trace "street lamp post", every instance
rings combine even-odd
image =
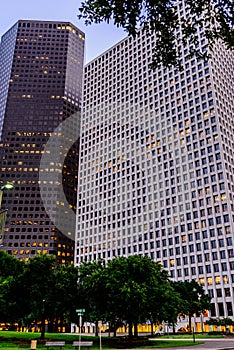
[[[100,346],[100,350],[102,350],[102,342],[101,338],[102,326],[102,321],[98,321],[99,335],[100,344],[99,342]]]
[[[195,336],[196,328],[195,330],[196,323],[195,325],[196,319],[195,318],[195,314],[193,314],[193,318],[194,320],[192,332],[193,336],[193,342],[195,342]]]
[[[202,334],[204,330],[203,327],[203,320],[202,309],[200,312],[200,318],[201,328],[201,332]],[[198,293],[198,300],[200,304],[201,297],[200,293],[199,295]]]
[[[41,337],[39,338],[44,339],[45,337],[45,299],[43,299],[42,302],[42,310],[41,325]]]
[[[0,209],[1,207],[2,199],[3,191],[6,190],[12,190],[14,188],[14,184],[10,182],[6,182],[5,184],[0,187]]]

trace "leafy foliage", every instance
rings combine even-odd
[[[12,270],[12,276],[10,270],[4,272],[4,276],[0,276],[0,313],[2,322],[20,322],[28,325],[33,324],[40,324],[44,333],[44,321],[48,320],[51,332],[54,324],[69,324],[74,321],[78,324],[77,309],[85,309],[83,320],[95,322],[99,320],[108,321],[114,326],[125,323],[129,323],[129,335],[132,336],[132,326],[149,319],[153,323],[168,322],[172,324],[176,322],[177,315],[181,312],[191,315],[208,308],[210,299],[204,292],[201,286],[194,281],[190,282],[171,282],[166,271],[158,264],[149,258],[136,255],[127,257],[118,257],[112,260],[107,264],[102,260],[82,263],[78,268],[71,265],[57,266],[54,257],[49,255],[37,255],[26,263],[22,263],[12,257],[1,254],[0,259],[3,263],[2,267],[8,260]]]
[[[57,268],[54,272],[55,276],[55,284],[53,292],[52,290],[51,303],[52,301],[51,307],[54,311],[54,317],[61,320],[64,320],[69,323],[75,320],[77,315],[76,314],[76,309],[78,306],[80,297],[78,293],[78,287],[77,283],[78,279],[78,269],[72,265],[68,264],[69,265],[62,265]]]
[[[128,34],[135,36],[140,26],[149,33],[156,33],[156,43],[153,58],[153,68],[162,62],[165,66],[172,65],[180,66],[180,58],[181,46],[185,46],[189,41],[190,45],[190,54],[207,57],[207,51],[201,52],[197,45],[198,33],[200,27],[204,28],[207,41],[207,47],[212,48],[214,43],[217,39],[222,39],[228,48],[233,49],[234,45],[234,13],[232,0],[195,0],[186,0],[182,1],[166,0],[86,0],[81,3],[78,18],[84,19],[86,25],[93,23],[100,23],[104,21],[108,23],[112,20],[116,26],[124,28]],[[180,5],[184,3],[185,12],[180,14]],[[181,35],[176,36],[176,31],[179,32],[181,28]]]
[[[16,259],[11,255],[8,254],[4,251],[0,251],[0,278],[3,278],[11,276],[15,277],[16,276],[22,271],[24,266],[24,262],[21,261]]]
[[[47,319],[51,330],[53,329],[53,324],[59,320],[60,322],[64,321],[68,323],[75,317],[76,304],[78,299],[77,289],[78,269],[71,265],[57,266],[54,257],[50,255],[38,255],[23,264],[23,268],[18,269],[18,273],[14,273],[14,269],[12,267],[13,275],[3,279],[0,283],[0,292],[1,304],[0,309],[2,317],[2,321],[7,322],[21,322],[26,325],[36,324]],[[19,264],[19,260],[9,256],[7,258],[12,263]]]
[[[79,267],[80,277],[79,281],[83,303],[82,306],[87,310],[86,317],[96,319],[100,319],[111,322],[111,324],[122,321],[126,321],[129,325],[130,337],[132,329],[131,325],[151,319],[152,322],[161,321],[166,319],[170,321],[175,318],[178,313],[178,302],[179,296],[174,291],[168,279],[168,275],[160,266],[148,257],[136,256],[129,256],[128,258],[124,257],[118,257],[109,262],[106,267],[103,261],[85,263]]]
[[[3,251],[0,251],[0,322],[12,322],[14,319],[17,311],[15,307],[16,303],[14,301],[14,296],[12,297],[11,293],[12,287],[16,280],[18,275],[23,271],[24,266],[23,262],[16,259],[12,256]]]
[[[226,326],[224,327],[228,326],[232,325],[232,326],[234,325],[234,321],[230,318],[226,317],[228,318],[221,318],[223,319],[215,318],[211,318],[208,320],[206,322],[207,325],[213,325],[218,327],[219,326]]]
[[[181,312],[189,316],[189,327],[191,331],[191,318],[193,314],[198,314],[206,312],[204,311],[210,308],[210,305],[211,297],[207,294],[205,292],[201,285],[200,285],[194,280],[190,281],[192,282],[184,281],[186,282],[174,282],[174,287],[176,291],[180,294],[182,301],[181,306],[180,304],[181,310]]]
[[[80,298],[79,308],[85,308],[86,311],[85,316],[86,319],[94,322],[101,319],[104,320],[106,317],[106,290],[105,286],[106,276],[106,269],[105,262],[101,260],[97,261],[91,262],[85,262],[79,266],[79,273],[78,286]]]

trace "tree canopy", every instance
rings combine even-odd
[[[106,279],[106,266],[104,261],[98,260],[99,261],[87,262],[83,262],[79,267],[79,271],[78,286],[80,298],[79,305],[80,309],[85,308],[85,319],[94,322],[98,320],[103,320],[107,318],[106,311],[106,291],[105,287]]]
[[[58,323],[62,326],[69,323],[75,319],[78,300],[78,288],[77,284],[78,274],[78,269],[72,265],[56,265],[55,257],[50,255],[37,255],[26,262],[22,262],[5,253],[0,255],[0,267],[6,266],[3,277],[0,274],[0,321],[12,324],[17,322],[26,326],[41,324],[43,338],[45,329],[44,325],[45,319],[48,321],[49,330],[53,330]],[[6,262],[8,262],[12,270],[7,269]]]
[[[168,318],[168,311],[170,308],[170,304],[175,296],[175,291],[171,288],[167,272],[161,268],[161,266],[149,258],[135,255],[136,256],[122,257],[116,258],[109,262],[107,267],[108,271],[107,276],[108,276],[106,286],[107,286],[108,304],[110,312],[118,319],[126,320],[129,325],[130,336],[131,334],[131,326],[151,319],[154,323],[169,319]],[[176,312],[178,315],[178,308]]]
[[[135,334],[137,334],[136,325],[142,322],[149,321],[160,324],[163,320],[172,323],[176,323],[177,316],[181,309],[182,302],[179,294],[174,289],[165,270],[150,258],[136,255],[127,257],[117,257],[112,260],[106,265],[103,261],[85,262],[79,268],[79,287],[82,303],[80,306],[85,308],[86,312],[85,317],[90,320],[101,319],[112,324],[115,330],[115,323],[126,322],[129,326],[129,336],[132,336],[132,327],[134,324]]]
[[[54,257],[49,255],[38,255],[23,263],[5,253],[0,255],[0,266],[5,267],[0,273],[0,322],[18,323],[25,325],[39,325],[42,331],[40,336],[44,337],[46,319],[50,331],[57,329],[58,325],[70,327],[70,322],[78,322],[77,309],[85,309],[83,320],[96,323],[100,320],[110,323],[112,329],[116,330],[120,324],[128,324],[130,337],[134,326],[135,335],[137,335],[137,324],[150,321],[153,330],[153,324],[159,324],[164,321],[170,324],[176,324],[178,314],[182,312],[190,316],[194,313],[201,312],[209,307],[210,298],[205,293],[202,287],[194,281],[190,282],[171,282],[167,272],[157,263],[148,257],[141,256],[117,257],[107,263],[103,260],[84,262],[78,267],[71,265],[56,265]],[[8,264],[12,268],[8,270]]]
[[[226,44],[227,48],[234,49],[234,19],[233,0],[186,0],[182,1],[166,0],[104,0],[84,0],[80,6],[78,18],[84,19],[86,25],[93,23],[100,23],[104,21],[108,22],[112,20],[116,26],[124,28],[128,34],[135,36],[140,26],[148,32],[156,33],[156,43],[154,52],[152,65],[155,67],[162,62],[165,66],[172,65],[180,66],[180,59],[181,47],[189,43],[190,54],[207,57],[207,50],[201,52],[197,45],[198,33],[199,28],[204,28],[204,33],[207,40],[207,47],[212,48],[215,41],[219,38]],[[187,12],[181,14],[179,10],[182,3],[184,3]],[[176,30],[181,30],[180,35],[176,35]]]
[[[234,322],[231,318],[227,317],[227,318],[220,319],[216,318],[211,318],[208,320],[206,322],[207,325],[221,327],[219,326],[224,326],[226,329],[227,332],[227,327],[230,326],[234,326]]]
[[[209,309],[210,305],[211,297],[207,294],[205,292],[201,285],[200,285],[194,280],[193,280],[189,282],[188,281],[182,282],[183,281],[173,283],[174,287],[174,289],[178,292],[181,297],[182,301],[181,306],[181,312],[189,316],[189,327],[191,331],[191,318],[193,314],[198,314],[198,315],[205,312],[205,310]]]
[[[16,259],[12,256],[3,251],[0,251],[0,322],[9,322],[14,321],[17,313],[15,306],[16,306],[14,295],[12,295],[12,286],[16,279],[19,274],[21,274],[24,268],[24,262],[20,261]]]
[[[24,262],[16,259],[11,255],[6,253],[5,251],[0,251],[0,278],[3,278],[11,276],[15,277],[16,276],[22,271],[24,266]]]

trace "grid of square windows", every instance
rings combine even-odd
[[[155,38],[139,31],[135,39],[128,37],[85,66],[84,99],[79,174],[76,255],[76,262],[101,258],[108,260],[117,255],[141,254],[148,255],[163,265],[170,273],[173,279],[180,280],[196,279],[214,297],[217,286],[233,295],[234,270],[232,242],[234,229],[233,224],[233,104],[233,88],[229,89],[233,76],[233,55],[229,53],[218,43],[213,59],[208,62],[189,57],[188,49],[181,48],[184,71],[181,72],[171,67],[167,69],[162,67],[154,71],[149,69]],[[215,301],[214,313],[218,316],[220,311],[232,316],[233,304],[222,307]],[[202,51],[207,50],[202,27],[198,33],[198,45]],[[182,16],[187,14],[181,7]]]

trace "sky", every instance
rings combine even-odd
[[[85,27],[84,21],[78,20],[77,15],[81,0],[2,0],[0,8],[1,17],[0,24],[0,37],[16,22],[20,19],[49,20],[67,21],[71,22],[81,30],[85,32],[86,38],[85,61],[86,63],[90,61],[122,39],[127,35],[122,29],[117,28],[113,25],[104,23],[100,24],[93,24]]]

